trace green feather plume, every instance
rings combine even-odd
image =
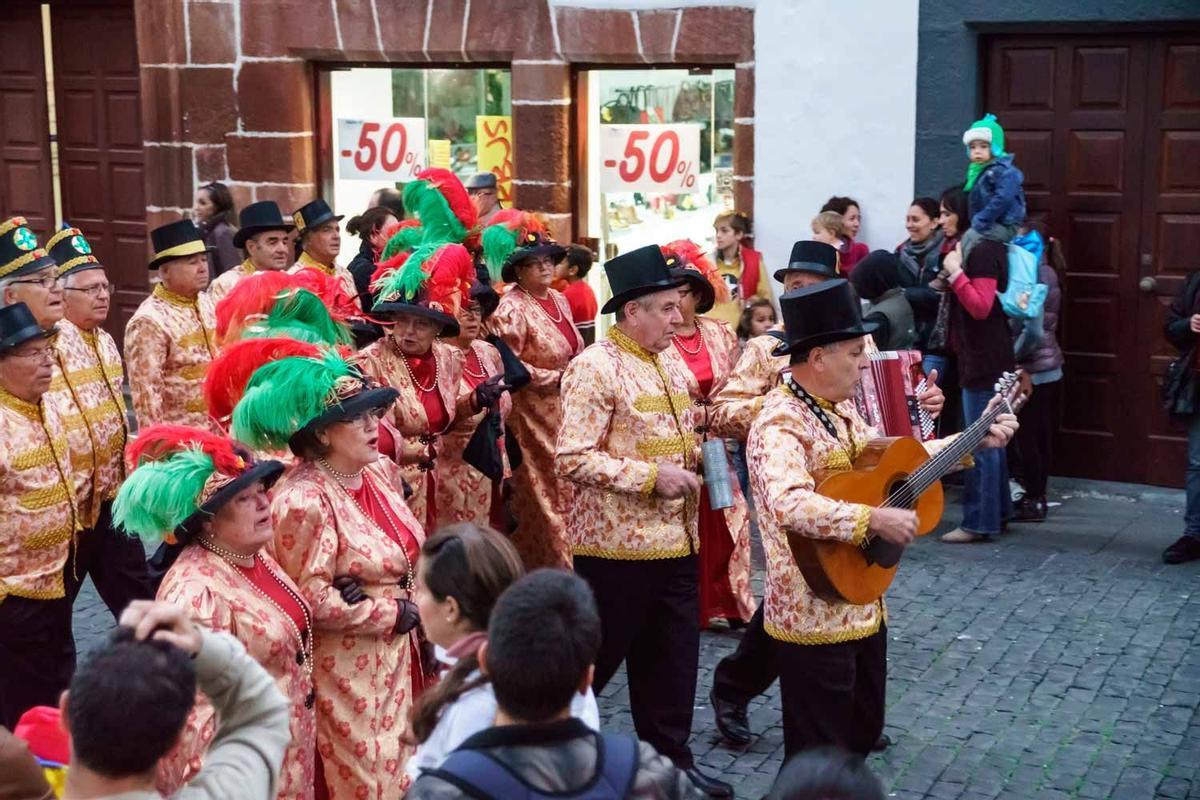
[[[197,510],[197,502],[206,481],[216,469],[212,457],[197,449],[186,449],[160,461],[144,462],[133,471],[122,485],[113,503],[112,512],[113,521],[117,526],[149,543],[158,543]]]
[[[425,264],[441,245],[437,244],[423,244],[416,248],[398,269],[391,270],[380,277],[374,285],[378,295],[378,302],[409,301],[416,297],[428,276],[424,269]]]
[[[481,234],[481,246],[484,259],[493,282],[499,282],[501,278],[501,271],[503,264],[507,258],[516,248],[518,228],[509,229],[506,225],[499,224],[486,227]]]
[[[403,193],[403,200],[405,208],[416,213],[420,221],[423,234],[421,243],[460,243],[467,237],[467,231],[452,211],[445,197],[426,180],[417,180],[406,184]]]
[[[349,374],[351,370],[349,363],[334,351],[329,351],[320,358],[288,357],[266,364],[254,372],[241,399],[234,408],[231,429],[234,438],[258,449],[280,450],[285,448],[291,436],[326,410],[325,402],[339,377]]]
[[[275,303],[265,321],[253,327],[267,329],[266,336],[290,335],[289,330],[309,331],[308,336],[299,335],[292,337],[311,343],[332,346],[339,344],[350,344],[353,340],[352,334],[346,326],[338,324],[331,316],[324,302],[311,292],[301,289],[289,294]]]
[[[401,252],[411,250],[419,244],[423,235],[423,231],[420,225],[401,227],[388,241],[379,260],[386,261]]]

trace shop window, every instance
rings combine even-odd
[[[712,221],[719,212],[733,207],[734,70],[663,70],[594,70],[578,73],[577,95],[582,106],[579,119],[581,150],[577,163],[584,174],[579,181],[580,235],[597,245],[600,261],[641,246],[688,238],[710,252],[714,246]],[[602,302],[610,296],[602,269],[592,270],[588,277]]]

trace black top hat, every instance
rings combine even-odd
[[[55,265],[54,260],[38,244],[36,236],[27,226],[26,218],[17,216],[0,223],[0,279],[35,273]]]
[[[303,234],[310,229],[321,225],[329,221],[340,221],[344,215],[335,215],[327,203],[322,199],[318,198],[293,212],[292,218],[299,233]]]
[[[793,246],[790,259],[787,267],[777,270],[774,274],[775,280],[782,283],[786,274],[790,272],[808,272],[828,278],[838,278],[837,270],[838,256],[836,248],[823,242],[811,241],[798,241]]]
[[[86,240],[78,228],[68,227],[55,234],[47,243],[46,250],[58,265],[60,278],[65,278],[69,275],[91,269],[103,269],[102,265],[95,256],[90,245]]]
[[[289,447],[298,455],[299,437],[305,432],[316,432],[336,423],[351,419],[365,412],[390,407],[399,396],[399,392],[391,387],[374,386],[367,380],[363,378],[359,391],[330,405],[321,414],[304,424],[289,440]]]
[[[468,178],[464,185],[467,190],[492,189],[497,189],[497,179],[495,174],[489,171],[474,174]]]
[[[22,302],[0,308],[0,352],[4,352],[26,342],[39,337],[49,337],[56,329],[43,330],[38,324],[32,313],[26,304]]]
[[[516,267],[526,260],[537,257],[546,256],[557,262],[566,254],[566,248],[540,234],[530,232],[506,258],[501,269],[501,280],[507,283],[516,282]]]
[[[878,328],[877,322],[864,322],[861,318],[860,302],[846,279],[835,279],[782,294],[780,304],[787,341],[774,348],[773,355],[778,356],[802,353],[812,348],[869,334]]]
[[[201,253],[213,252],[215,248],[206,246],[200,231],[190,219],[183,219],[157,228],[151,231],[151,238],[154,251],[154,256],[147,267],[151,270],[156,270],[164,263],[171,260]]]
[[[233,237],[234,247],[243,248],[247,239],[259,233],[270,230],[290,231],[294,226],[292,222],[284,218],[278,205],[275,201],[267,200],[253,203],[244,207],[239,213],[239,228]]]
[[[680,286],[684,280],[673,276],[659,247],[655,245],[648,245],[610,259],[604,265],[612,296],[601,309],[602,313],[612,313],[628,302],[642,296]]]

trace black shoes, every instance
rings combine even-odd
[[[1181,564],[1200,559],[1200,537],[1185,534],[1163,551],[1162,558],[1165,564]],[[718,718],[718,727],[720,727],[719,716]]]
[[[892,745],[893,741],[890,736],[885,733],[880,735],[880,736],[872,747],[872,752],[882,752]]]
[[[1031,498],[1027,496],[1013,506],[1013,512],[1010,522],[1041,522],[1045,520],[1047,513],[1047,506],[1045,498]]]
[[[733,787],[729,784],[704,774],[694,766],[685,771],[687,776],[695,788],[706,797],[723,798],[734,798]]]
[[[740,746],[748,745],[752,741],[752,736],[749,726],[746,706],[725,701],[716,696],[715,691],[710,693],[710,700],[714,713],[716,725],[722,736],[734,744]]]

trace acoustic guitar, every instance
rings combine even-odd
[[[995,387],[1000,401],[932,458],[922,444],[911,436],[874,439],[856,459],[851,470],[833,473],[820,482],[815,491],[833,499],[876,507],[912,508],[918,516],[918,536],[930,533],[940,521],[944,505],[941,478],[956,467],[964,456],[974,451],[987,436],[992,423],[1001,413],[1015,413],[1026,401],[1032,389],[1025,373],[1005,373]],[[904,548],[868,533],[861,545],[806,537],[789,529],[787,536],[792,554],[807,584],[823,599],[862,605],[874,602],[882,596],[894,578]]]

